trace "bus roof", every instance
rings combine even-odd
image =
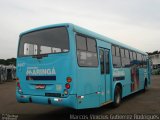
[[[20,36],[24,34],[38,30],[39,30],[55,27],[66,26],[70,26],[74,29],[73,30],[79,33],[84,34],[91,37],[96,38],[96,39],[104,41],[112,44],[115,45],[119,46],[123,48],[129,49],[133,51],[135,51],[142,54],[146,55],[148,54],[142,51],[127,45],[122,43],[118,41],[107,37],[94,32],[89,30],[85,28],[83,28],[79,26],[75,25],[71,23],[62,23],[60,24],[54,24],[40,27],[29,30],[21,33]]]

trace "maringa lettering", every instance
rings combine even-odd
[[[55,75],[56,73],[54,68],[52,69],[27,69],[26,75]]]

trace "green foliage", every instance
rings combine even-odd
[[[6,59],[0,59],[0,64],[3,65],[16,65],[16,58],[12,58],[8,59],[4,60]]]

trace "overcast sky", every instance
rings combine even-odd
[[[139,49],[146,52],[151,51],[160,50],[160,0],[0,0],[0,46],[0,58],[7,58],[16,57],[19,34],[24,31],[33,28],[50,24],[61,23],[68,22],[76,24],[98,33],[117,40]]]

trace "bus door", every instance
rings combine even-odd
[[[110,50],[108,49],[103,48],[99,48],[100,62],[100,74],[101,72],[100,81],[100,85],[101,83],[100,91],[101,95],[100,96],[100,103],[102,104],[111,100],[111,83],[110,68]]]

